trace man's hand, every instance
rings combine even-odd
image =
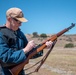
[[[27,46],[22,50],[26,53],[33,49],[36,45],[35,44],[33,39],[32,41],[28,42]]]
[[[53,43],[52,41],[48,41],[44,44],[46,44],[47,48],[51,48]]]

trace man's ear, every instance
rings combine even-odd
[[[8,17],[7,20],[11,22],[12,18],[10,17]]]

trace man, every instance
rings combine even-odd
[[[15,8],[11,8],[7,10],[6,14],[6,18],[7,20],[5,25],[1,27],[0,28],[0,61],[2,69],[2,75],[13,75],[9,72],[9,68],[11,68],[11,67],[20,63],[27,59],[28,55],[30,51],[34,50],[35,44],[33,40],[29,42],[27,40],[25,36],[22,31],[21,31],[19,27],[21,26],[22,22],[27,22],[27,20],[28,19],[24,18],[24,15],[21,9],[19,8],[13,7]],[[48,47],[52,46],[52,42],[46,42],[47,47]],[[24,75],[24,71],[23,70],[18,74],[20,75]]]

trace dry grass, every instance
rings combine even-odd
[[[62,70],[66,71],[66,74],[68,71],[71,71],[72,73],[76,73],[75,71],[76,71],[76,50],[66,50],[64,49],[64,50],[56,50],[52,52],[49,56],[47,60],[48,62],[45,62],[51,66],[59,69],[62,69]],[[49,62],[51,62],[49,63]],[[58,53],[59,52],[59,53]],[[50,64],[51,63],[51,64]]]
[[[56,44],[54,48],[47,59],[43,65],[40,69],[39,72],[35,72],[29,75],[76,75],[76,39],[76,35],[66,35],[64,36],[59,37]],[[38,44],[42,42],[42,41],[46,39],[36,38],[32,38],[31,34],[29,37],[29,35],[27,36],[28,40],[32,40],[32,39]],[[29,63],[29,64],[26,65],[25,68],[29,67],[34,64],[42,58],[43,57],[40,57],[36,59],[31,59]],[[75,46],[74,48],[64,48],[65,44],[70,43],[70,42],[74,44]],[[25,72],[27,73],[32,71],[35,70],[36,67],[32,68]],[[44,51],[44,56],[47,51],[46,48]]]
[[[72,48],[70,49],[66,49],[62,48],[61,50],[56,48],[54,48],[52,52],[50,54],[46,61],[40,69],[38,73],[33,73],[29,75],[40,75],[38,74],[43,75],[75,75],[76,73],[76,51],[73,47],[73,50]],[[31,59],[29,64],[27,66],[28,68],[31,64],[32,65],[41,59],[42,57],[35,59]],[[29,71],[30,73],[30,71],[35,69],[36,67],[33,68],[33,69],[26,71],[27,73]],[[44,50],[44,55],[46,51],[47,50]]]

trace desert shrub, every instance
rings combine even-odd
[[[33,37],[38,37],[39,36],[37,32],[33,32],[32,35],[33,33]]]
[[[40,37],[45,38],[47,38],[47,35],[44,33],[43,32],[40,36]]]
[[[74,46],[75,45],[71,43],[67,43],[69,44],[66,44],[64,48],[73,48]]]

